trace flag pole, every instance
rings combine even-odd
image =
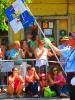
[[[46,38],[45,34],[44,33],[38,23],[31,11],[25,2],[24,3],[27,9],[34,18],[35,22],[38,27],[44,38]],[[64,71],[63,67],[60,62],[60,61],[57,56],[55,52],[52,47],[50,47],[56,58],[60,66],[61,66],[62,70],[67,77],[67,75],[65,71]]]

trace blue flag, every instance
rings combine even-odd
[[[23,3],[23,0],[17,0],[4,11],[9,21],[12,28],[15,33],[19,31],[19,30],[24,28],[28,26],[30,25],[28,24],[32,24],[30,23],[34,22],[34,17],[30,15],[30,14]]]

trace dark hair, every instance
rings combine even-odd
[[[69,36],[73,37],[74,39],[75,37],[75,32],[69,32]]]
[[[60,70],[59,66],[55,66],[50,69],[50,74],[53,79],[54,77],[53,69],[56,68],[57,70],[57,74],[60,73],[61,69]]]
[[[27,67],[27,71],[31,70],[32,67]]]
[[[12,72],[16,69],[18,68],[14,67],[12,68]]]

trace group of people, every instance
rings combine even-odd
[[[75,61],[74,62],[75,55],[74,57],[75,49],[75,33],[70,33],[69,36],[64,39],[63,37],[61,40],[62,42],[63,40],[63,44],[57,48],[54,44],[52,44],[50,40],[47,38],[40,40],[30,41],[32,40],[26,41],[24,40],[20,42],[21,41],[15,41],[14,44],[11,44],[9,45],[7,51],[1,44],[0,49],[0,58],[1,60],[5,59],[10,60],[14,60],[14,68],[12,69],[12,73],[9,75],[8,80],[8,91],[11,96],[13,96],[14,90],[14,88],[16,92],[18,97],[19,97],[25,85],[25,91],[31,93],[33,97],[37,97],[39,93],[39,89],[43,94],[45,96],[51,96],[51,93],[53,96],[57,95],[61,97],[68,97],[68,93],[69,91],[71,100],[74,100],[74,95],[72,95],[71,90],[73,86],[72,85],[71,79],[74,77],[75,73],[75,69],[74,65]],[[63,67],[64,71],[65,72],[63,72],[58,64],[48,69],[49,65],[48,61],[48,57],[49,55],[49,59],[55,56],[53,52],[55,52],[57,56],[61,57],[60,58],[60,62],[65,62],[63,63],[65,64],[61,63]],[[26,71],[26,74],[24,75],[25,72],[24,71],[22,63],[24,59],[29,58],[31,59],[35,58],[36,60],[34,67],[33,68],[33,63],[29,61],[29,63],[25,66],[29,66]],[[45,48],[44,44],[49,46],[49,48]],[[66,77],[64,74],[66,71]],[[12,92],[10,87],[10,86],[12,87]],[[47,93],[48,91],[48,95]]]

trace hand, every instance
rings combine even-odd
[[[48,44],[51,42],[48,38],[45,38],[45,43]]]
[[[22,48],[21,50],[20,48],[19,54],[22,54],[23,52]]]

